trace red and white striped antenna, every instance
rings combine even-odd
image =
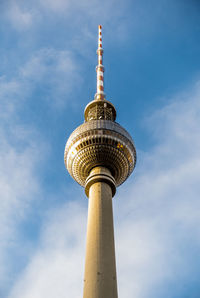
[[[103,57],[102,39],[102,27],[100,24],[98,27],[98,47],[97,51],[98,59],[98,64],[96,68],[97,76],[97,92],[94,99],[101,100],[105,99],[104,86],[104,74]]]

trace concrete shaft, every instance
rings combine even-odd
[[[113,221],[112,200],[112,194],[113,194],[111,185],[100,179],[100,183],[95,178],[94,182],[89,189],[89,198],[88,221],[87,234],[86,257],[85,269],[84,286],[84,298],[117,298],[117,288],[116,269],[115,258],[114,235]],[[98,176],[101,176],[100,173],[106,173],[112,177],[108,169],[99,167],[92,170],[90,177],[94,176],[95,177],[98,172]]]

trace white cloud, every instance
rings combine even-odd
[[[36,198],[40,188],[36,170],[38,162],[44,159],[44,143],[35,129],[23,124],[19,119],[19,113],[20,109],[28,99],[32,99],[32,92],[41,85],[46,86],[46,90],[42,94],[54,100],[54,105],[61,103],[63,99],[70,91],[77,78],[76,73],[77,67],[70,53],[65,51],[58,51],[51,49],[46,49],[38,52],[22,67],[16,71],[16,75],[9,79],[4,76],[0,77],[0,125],[1,123],[0,136],[1,141],[0,148],[0,194],[1,198],[0,203],[0,239],[1,243],[0,256],[0,282],[5,283],[5,271],[9,270],[9,263],[6,256],[8,248],[12,247],[17,240],[16,237],[17,226],[24,218],[24,214],[29,208],[32,200]],[[49,144],[45,152],[45,156],[48,156]],[[51,87],[51,93],[47,93]]]
[[[108,1],[102,0],[104,1],[92,0],[94,1],[84,0],[83,1],[77,0],[73,1],[65,0],[60,0],[56,1],[50,0],[39,0],[39,1],[43,7],[47,10],[57,13],[67,14],[72,13],[76,14],[79,13],[85,13],[84,15],[85,17],[89,16],[94,19],[94,18],[98,17],[102,19],[103,20],[108,19],[108,15],[111,11],[114,13],[112,16],[114,19],[116,15],[121,15],[123,11],[120,11],[121,5],[121,1],[118,2],[118,6],[116,6],[116,4],[114,0]],[[123,6],[127,6],[129,4],[127,3],[123,3]]]
[[[74,89],[78,86],[80,87],[83,81],[80,75],[80,70],[81,68],[75,59],[73,54],[69,51],[56,50],[52,48],[44,48],[33,53],[29,59],[24,64],[19,66],[19,68],[15,70],[15,74],[9,78],[5,76],[0,76],[0,96],[1,118],[4,118],[4,121],[7,121],[9,115],[15,118],[18,107],[22,105],[25,101],[32,100],[33,95],[37,92],[37,100],[46,101],[47,105],[47,109],[51,109],[53,107],[59,108],[69,104],[69,96]]]
[[[67,101],[67,97],[76,86],[80,86],[82,80],[79,74],[80,68],[74,58],[73,54],[69,51],[56,50],[51,48],[46,48],[39,51],[33,54],[30,60],[21,68],[20,73],[20,78],[30,86],[31,91],[39,89],[39,93],[42,98],[48,100],[48,104],[52,105],[57,108],[64,105]]]
[[[51,49],[45,49],[38,52],[22,67],[18,70],[14,78],[9,79],[4,76],[0,77],[0,113],[1,117],[0,121],[1,125],[0,133],[1,141],[0,149],[1,169],[0,175],[1,179],[0,181],[3,200],[1,200],[3,210],[1,218],[6,217],[7,211],[5,212],[6,208],[11,208],[13,213],[20,208],[15,209],[13,205],[19,203],[22,197],[26,197],[36,186],[35,181],[32,177],[34,165],[38,157],[39,149],[43,150],[42,144],[37,147],[36,139],[40,142],[37,132],[33,129],[20,123],[18,116],[19,107],[23,106],[25,100],[32,97],[32,91],[40,85],[46,85],[47,90],[43,93],[47,93],[50,88],[57,103],[61,100],[59,96],[66,96],[78,79],[78,75],[76,75],[77,67],[70,52],[64,51],[58,51]],[[19,201],[15,198],[18,197]],[[30,182],[32,178],[32,183]]]
[[[72,4],[72,2],[68,0],[59,0],[55,1],[51,0],[43,1],[45,0],[40,0],[40,2],[45,8],[49,10],[49,9],[55,12],[66,12],[66,9],[70,7]]]
[[[199,99],[200,91],[199,84],[193,90],[172,98],[170,104],[155,113],[148,123],[157,140],[155,147],[145,153],[140,152],[139,160],[136,177],[129,178],[134,185],[128,184],[120,189],[118,196],[114,200],[115,210],[118,281],[119,287],[119,296],[141,298],[160,296],[167,291],[169,297],[183,297],[182,288],[187,293],[187,284],[195,280],[195,276],[199,276],[199,267],[195,265],[200,245],[200,220],[199,181],[200,171],[199,152],[200,140],[199,135],[200,119],[199,115],[200,109]],[[85,249],[84,243],[86,224],[86,210],[77,203],[72,203],[61,207],[57,210],[53,210],[45,220],[41,235],[40,245],[32,259],[16,283],[9,297],[17,298],[68,297],[80,297],[82,293],[83,266]],[[195,288],[193,288],[190,298],[196,297]]]
[[[59,209],[49,213],[48,217],[42,230],[40,247],[32,259],[30,263],[20,278],[9,296],[11,298],[38,298],[47,297],[51,298],[58,297],[63,298],[71,295],[75,298],[81,297],[82,291],[81,284],[83,284],[83,265],[84,254],[83,245],[85,237],[86,227],[86,211],[80,204],[74,203],[68,203]]]
[[[13,115],[15,105],[14,104],[17,98],[18,100],[21,94],[22,96],[22,91],[21,84],[19,81],[14,79],[9,81],[4,77],[0,77],[0,98],[1,116],[1,120],[3,120],[5,121],[9,119],[8,114],[9,116]]]
[[[15,1],[12,1],[8,7],[7,10],[7,17],[8,19],[11,23],[13,27],[17,30],[23,31],[28,29],[32,26],[33,22],[34,14],[33,10],[29,10],[19,5],[20,4]]]
[[[33,138],[34,134],[29,131],[25,131],[26,137],[31,139],[28,143],[27,138],[24,143],[21,133],[23,128],[19,127],[15,127],[13,131],[1,129],[0,136],[1,140],[0,151],[0,165],[1,163],[0,174],[0,239],[1,244],[0,251],[0,281],[4,289],[9,278],[10,270],[12,271],[12,261],[7,252],[10,251],[17,245],[18,235],[17,227],[20,222],[26,218],[26,215],[29,211],[32,200],[34,200],[38,197],[39,189],[39,181],[37,180],[37,176],[35,172],[37,164],[40,158],[38,154],[42,154],[42,146]],[[38,144],[40,149],[38,151]]]
[[[31,127],[20,118],[21,109],[28,106],[32,100],[47,100],[46,108],[50,110],[53,106],[58,108],[66,104],[68,94],[69,96],[72,87],[80,82],[77,72],[77,66],[71,53],[67,51],[59,51],[52,49],[43,49],[35,53],[24,65],[17,69],[11,71],[10,77],[4,76],[0,76],[0,137],[1,141],[0,146],[0,230],[0,286],[3,296],[15,278],[16,270],[15,265],[18,257],[24,252],[22,261],[25,263],[30,253],[29,242],[29,238],[22,246],[21,239],[23,236],[18,226],[27,220],[27,216],[32,209],[31,208],[37,201],[41,195],[42,190],[40,185],[38,167],[45,163],[45,159],[50,151],[50,143],[44,147],[45,143],[40,134],[35,127]]]
[[[18,230],[18,226],[26,217],[30,209],[32,202],[37,198],[40,188],[40,184],[37,178],[36,169],[41,157],[43,150],[43,143],[40,139],[38,133],[33,129],[23,125],[18,119],[18,109],[23,102],[26,94],[26,89],[22,81],[17,78],[8,80],[6,77],[0,77],[0,128],[0,178],[0,240],[1,244],[0,249],[0,287],[2,293],[12,279],[13,266],[12,259],[8,252],[15,251],[17,256],[16,249],[19,243],[20,234]]]
[[[200,105],[199,101],[200,89],[198,83],[192,91],[180,94],[171,99],[171,104],[156,112],[148,122],[148,127],[152,127],[150,132],[156,137],[157,143],[154,149],[144,153],[140,153],[140,165],[139,174],[136,178],[132,177],[133,185],[126,192],[125,199],[121,190],[117,208],[116,217],[120,217],[117,226],[117,233],[119,264],[119,283],[120,295],[124,297],[149,298],[154,297],[162,285],[175,283],[176,287],[168,286],[169,296],[183,297],[182,289],[176,284],[185,285],[185,294],[190,283],[199,272],[195,264],[198,257],[195,253],[191,262],[192,249],[200,250],[200,205],[199,196],[200,188],[199,184],[200,168],[199,154],[200,144]]]
[[[16,268],[14,267],[17,260],[13,261],[14,255],[17,257],[24,249],[23,263],[29,255],[29,239],[20,249],[22,234],[21,236],[19,226],[23,221],[27,220],[27,216],[31,210],[32,205],[36,203],[42,192],[39,180],[38,166],[42,165],[48,155],[50,148],[50,144],[45,144],[36,128],[30,127],[20,119],[20,109],[29,104],[28,101],[33,101],[33,94],[36,89],[37,93],[37,99],[51,99],[53,102],[47,105],[47,108],[54,106],[65,105],[67,101],[62,100],[69,94],[71,89],[79,78],[76,74],[77,66],[71,53],[66,51],[57,51],[53,49],[45,49],[35,53],[29,61],[15,71],[15,75],[8,77],[4,76],[0,77],[0,137],[1,141],[0,148],[0,210],[0,284],[1,292],[4,293],[13,281]],[[42,93],[37,89],[44,88]]]
[[[137,12],[134,16],[129,14],[131,7],[131,2],[129,1],[118,0],[118,2],[111,0],[107,1],[105,0],[101,1],[97,0],[77,0],[73,1],[65,0],[60,0],[56,1],[50,0],[39,0],[40,6],[38,6],[40,12],[49,18],[53,15],[56,18],[64,16],[65,20],[65,25],[66,31],[70,32],[76,28],[78,28],[75,35],[70,39],[70,43],[75,47],[81,49],[81,53],[88,55],[87,43],[91,41],[95,42],[97,37],[97,25],[99,24],[103,25],[103,28],[109,28],[109,32],[114,32],[107,37],[108,43],[111,39],[112,43],[118,41],[124,41],[129,35],[129,31],[132,20],[136,18],[140,22],[137,17]],[[92,53],[90,51],[89,55]]]

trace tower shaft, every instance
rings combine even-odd
[[[84,298],[117,298],[117,285],[116,272],[115,255],[114,238],[113,217],[112,204],[113,188],[112,184],[113,178],[111,175],[109,170],[103,167],[96,167],[90,173],[88,185],[89,198],[88,221],[87,233],[86,256],[85,268],[84,287]]]

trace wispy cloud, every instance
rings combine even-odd
[[[25,127],[15,123],[12,121],[13,128],[8,126],[1,121],[0,140],[1,138],[0,151],[0,198],[0,240],[1,244],[0,249],[0,287],[2,292],[12,278],[13,266],[12,259],[8,252],[14,251],[17,256],[16,248],[19,235],[18,226],[26,217],[29,212],[32,202],[38,196],[40,188],[40,184],[37,178],[36,169],[40,159],[40,154],[42,154],[42,143],[38,140],[35,139],[36,135],[35,132],[25,128]]]
[[[69,102],[68,99],[71,92],[76,86],[81,86],[82,80],[79,74],[80,67],[75,59],[73,54],[69,51],[56,50],[52,48],[44,48],[38,51],[33,52],[30,58],[26,60],[24,64],[13,70],[13,74],[11,73],[8,77],[4,76],[0,77],[0,88],[1,86],[0,94],[1,100],[0,105],[2,108],[0,115],[8,119],[8,113],[15,112],[19,104],[32,100],[37,92],[37,100],[44,101],[45,99],[48,104],[46,108],[54,106],[58,108]]]
[[[81,296],[82,292],[81,285],[77,286],[79,280],[79,284],[83,284],[83,263],[84,251],[83,246],[86,229],[86,210],[80,204],[74,203],[67,203],[57,210],[55,210],[49,212],[41,232],[41,241],[40,246],[32,258],[26,269],[19,278],[9,297],[16,298],[36,298],[47,296],[51,298],[56,297],[64,297],[72,295],[77,298]]]
[[[17,77],[8,80],[5,76],[0,78],[0,140],[0,198],[0,240],[1,244],[0,249],[0,287],[2,295],[12,279],[12,274],[15,270],[13,267],[12,259],[9,253],[15,251],[15,255],[19,254],[16,250],[20,236],[18,229],[18,225],[26,218],[33,200],[37,198],[40,188],[40,184],[37,178],[36,169],[40,159],[43,149],[43,143],[40,138],[38,133],[34,129],[23,124],[18,118],[19,109],[23,103],[27,94],[24,82]]]
[[[58,1],[48,0],[45,1],[41,0],[28,2],[23,0],[19,3],[16,1],[12,0],[5,4],[4,15],[9,24],[22,36],[28,32],[34,32],[35,29],[38,37],[44,33],[43,28],[44,26],[46,34],[46,25],[49,21],[49,30],[53,30],[51,21],[52,17],[56,18],[60,18],[59,23],[62,24],[60,28],[61,32],[66,35],[71,44],[80,39],[79,47],[83,47],[83,43],[88,44],[88,37],[95,40],[96,36],[96,31],[97,25],[101,23],[105,26],[109,26],[111,32],[113,29],[115,33],[108,37],[114,41],[121,41],[128,35],[126,30],[130,24],[132,19],[137,18],[137,10],[135,17],[129,15],[129,10],[132,2],[119,0],[117,4],[114,0],[108,1],[104,0],[100,2],[97,0],[91,1],[85,0],[81,1],[57,0]],[[76,34],[74,36],[73,33],[76,30]],[[36,37],[33,33],[32,38]],[[81,52],[84,53],[84,47]]]
[[[23,31],[29,29],[33,24],[35,16],[35,12],[32,8],[31,10],[27,8],[26,7],[26,6],[21,4],[16,1],[9,1],[8,4],[6,15],[8,20],[9,20],[14,29],[18,30],[19,31]]]
[[[21,254],[19,246],[21,236],[18,227],[20,223],[24,221],[32,206],[42,194],[42,190],[37,169],[44,163],[50,149],[50,144],[45,145],[46,139],[42,141],[41,133],[38,132],[36,127],[30,123],[29,126],[20,116],[21,109],[26,105],[27,109],[33,100],[44,101],[47,110],[52,108],[64,106],[68,105],[67,99],[73,87],[80,82],[77,72],[78,67],[71,52],[51,49],[43,49],[38,51],[28,60],[22,65],[11,73],[9,77],[5,75],[0,78],[0,123],[1,127],[0,132],[0,137],[1,141],[0,148],[0,194],[1,198],[0,205],[0,240],[1,244],[0,253],[0,275],[1,291],[4,291],[13,278],[12,274],[15,270],[13,267],[15,263],[9,255],[17,254]],[[22,246],[26,246],[24,242]],[[27,247],[29,245],[27,240]]]
[[[79,67],[77,62],[76,62],[72,52],[68,51],[57,50],[50,48],[45,48],[33,54],[29,61],[26,62],[24,66],[20,70],[20,79],[27,83],[30,88],[31,92],[38,91],[38,95],[42,100],[46,99],[50,105],[58,108],[64,104],[74,88],[81,85],[82,80],[79,74]]]
[[[199,249],[200,223],[199,179],[200,173],[199,151],[200,147],[200,119],[199,115],[200,111],[199,97],[200,93],[199,82],[192,89],[171,98],[171,103],[158,111],[147,121],[150,128],[150,133],[154,135],[157,143],[154,149],[145,153],[139,152],[139,172],[135,182],[132,176],[133,186],[129,186],[126,196],[120,191],[123,201],[119,199],[116,215],[117,221],[117,236],[119,263],[119,287],[122,297],[152,297],[166,295],[177,297],[182,297],[187,294],[194,298],[199,292],[198,281],[193,277],[199,275],[197,250]]]

